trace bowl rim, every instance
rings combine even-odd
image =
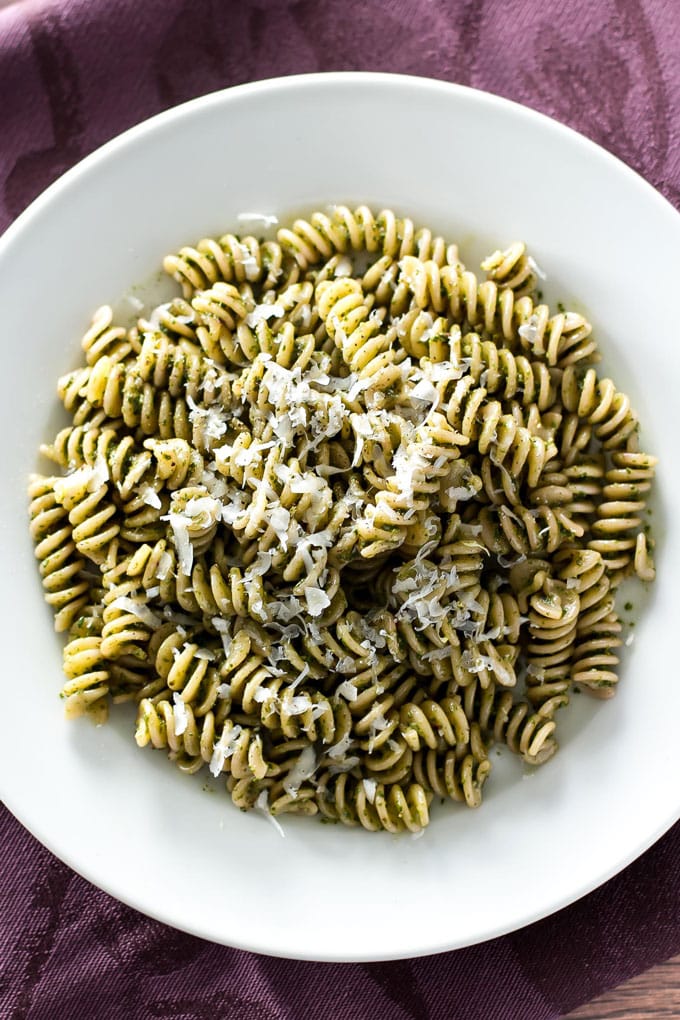
[[[490,92],[437,79],[413,75],[363,71],[334,71],[290,75],[264,79],[219,89],[160,112],[126,129],[85,156],[48,186],[15,219],[0,237],[0,262],[44,209],[76,187],[81,178],[159,128],[191,118],[196,111],[236,101],[243,95],[265,95],[279,90],[323,86],[364,87],[370,84],[380,84],[387,87],[407,85],[415,89],[443,93],[506,111],[585,148],[593,158],[605,161],[645,190],[647,197],[678,217],[676,208],[640,174],[623,161],[583,134],[539,111]],[[336,962],[364,962],[425,956],[473,945],[501,936],[551,915],[591,892],[620,872],[647,850],[673,826],[680,816],[680,804],[672,807],[652,832],[646,832],[633,849],[596,875],[573,885],[569,891],[540,911],[525,909],[523,918],[510,924],[499,924],[497,928],[462,943],[430,945],[397,956],[378,952],[350,957],[345,953],[330,952],[305,955],[296,951],[294,959]],[[71,855],[54,848],[59,842],[43,832],[38,820],[24,821],[22,805],[11,792],[2,798],[13,815],[48,849],[84,878],[122,902],[140,911],[134,899],[121,894],[114,875],[110,882],[103,883],[95,867],[72,863]],[[143,912],[166,924],[201,938],[219,940],[194,926],[180,924],[162,906],[153,915],[144,908]],[[233,940],[223,944],[266,955],[287,957],[277,941],[268,946],[266,937],[256,945]]]

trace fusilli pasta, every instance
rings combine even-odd
[[[616,611],[616,588],[630,573],[650,582],[655,572],[644,517],[656,460],[638,449],[638,420],[628,397],[593,367],[599,357],[589,322],[575,312],[552,313],[537,292],[539,269],[519,241],[483,261],[481,279],[461,263],[457,247],[391,212],[338,206],[296,221],[269,240],[226,234],[168,256],[163,265],[183,293],[128,328],[116,325],[110,307],[99,308],[82,341],[86,364],[60,379],[58,393],[72,421],[41,451],[62,473],[35,475],[30,481],[30,527],[43,586],[58,631],[66,633],[63,695],[68,714],[104,719],[110,702],[137,702],[136,744],[165,750],[183,771],[211,770],[240,808],[309,815],[371,830],[420,832],[437,797],[477,807],[491,769],[490,747],[501,743],[532,766],[555,754],[557,718],[574,687],[604,698],[615,692],[622,627]]]

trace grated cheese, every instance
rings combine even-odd
[[[245,321],[249,327],[254,328],[261,322],[265,322],[271,318],[277,318],[283,316],[286,310],[282,304],[278,303],[273,303],[269,304],[264,304],[256,305],[250,313],[246,316]]]
[[[174,691],[173,698],[173,710],[175,734],[179,736],[185,732],[188,725],[189,718],[186,704],[178,693]]]
[[[306,780],[312,777],[317,768],[316,753],[313,747],[310,746],[303,749],[293,768],[289,771],[282,783],[284,790],[294,799],[296,799],[301,785]]]
[[[162,618],[151,610],[146,604],[135,601],[134,599],[126,596],[119,596],[110,603],[110,608],[115,609],[130,613],[135,616],[143,623],[150,628],[157,628],[161,626],[162,622]]]
[[[263,789],[259,794],[255,802],[254,807],[265,815],[275,828],[281,837],[285,839],[285,832],[282,826],[276,817],[271,812],[269,808],[268,796],[268,789]]]
[[[266,228],[277,225],[279,222],[278,216],[271,214],[267,214],[255,212],[244,212],[237,216],[238,223],[260,225]]]
[[[348,680],[344,680],[338,687],[336,691],[336,695],[345,698],[349,703],[356,701],[358,697],[358,690],[355,684]],[[349,661],[353,664],[353,660]]]
[[[159,519],[167,520],[171,528],[175,547],[177,553],[179,572],[186,576],[190,576],[193,563],[193,548],[189,536],[188,528],[190,522],[188,518],[182,514],[170,512]]]
[[[363,779],[362,782],[367,800],[372,804],[374,803],[377,790],[377,781],[373,779]]]
[[[229,727],[225,727],[222,732],[219,739],[213,746],[213,752],[209,766],[211,774],[217,778],[223,770],[226,759],[233,755],[238,745],[238,741],[243,731],[239,723]]]
[[[318,588],[314,587],[308,587],[304,589],[304,593],[309,613],[314,617],[320,616],[327,607],[331,605],[331,600],[325,592]]]

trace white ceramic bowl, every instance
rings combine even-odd
[[[678,381],[680,373],[676,284],[680,276],[680,217],[650,186],[605,151],[545,117],[492,96],[433,81],[367,74],[331,74],[257,83],[203,98],[148,121],[102,148],[48,189],[0,240],[0,290],[3,312],[2,416],[4,509],[0,538],[8,578],[1,591],[7,641],[0,680],[4,718],[0,779],[6,804],[40,840],[87,879],[148,914],[205,938],[266,953],[327,960],[374,960],[430,953],[482,941],[547,915],[591,890],[643,852],[680,814],[680,746],[673,724],[680,715],[676,645],[680,567]],[[523,237],[548,275],[547,296],[587,310],[619,386],[630,391],[644,424],[644,445],[660,457],[655,507],[658,577],[625,656],[618,697],[606,704],[579,697],[561,723],[561,750],[551,763],[532,774],[514,761],[499,759],[480,811],[441,807],[423,839],[415,840],[284,819],[285,840],[259,814],[239,814],[226,795],[204,793],[202,776],[184,777],[159,754],[135,748],[130,711],[114,712],[108,727],[65,722],[57,693],[61,687],[60,646],[42,597],[27,528],[25,488],[39,442],[50,436],[55,418],[55,380],[79,360],[78,342],[93,310],[153,275],[165,253],[199,238],[235,228],[240,211],[283,214],[341,201],[393,207],[459,241],[467,264],[498,246]]]

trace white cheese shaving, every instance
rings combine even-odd
[[[385,718],[384,714],[380,713],[371,721],[369,732],[369,737],[368,750],[370,754],[373,751],[376,739],[378,734],[390,726],[389,720]]]
[[[328,749],[328,756],[336,760],[344,758],[352,743],[352,739],[349,733]]]
[[[232,642],[230,625],[230,621],[222,617],[216,616],[210,619],[213,626],[220,636],[222,641],[225,656],[228,657],[230,653]]]
[[[221,438],[227,431],[227,417],[225,411],[214,405],[206,407],[197,405],[189,393],[185,398],[190,409],[189,418],[192,424],[202,429],[205,437],[210,440],[215,441]]]
[[[283,316],[286,310],[282,304],[274,303],[256,305],[250,313],[246,316],[245,321],[250,328],[255,328],[259,323],[264,322],[271,318],[277,318]]]
[[[222,732],[218,741],[214,744],[213,751],[209,767],[211,773],[214,777],[218,777],[224,768],[225,759],[233,755],[238,745],[238,741],[242,732],[242,727],[237,724],[230,727],[225,727]]]
[[[307,694],[293,696],[286,701],[285,708],[288,714],[292,716],[300,715],[313,708],[311,700]]]
[[[428,414],[434,411],[438,407],[440,399],[439,394],[433,383],[423,377],[413,388],[410,393],[411,399],[428,404],[430,405]]]
[[[213,661],[215,657],[214,653],[210,650],[206,648],[199,647],[194,654],[194,658],[199,660],[208,661]]]
[[[126,294],[125,299],[126,303],[136,312],[142,311],[144,307],[144,302],[136,296],[132,294]]]
[[[377,781],[372,779],[363,779],[362,782],[367,800],[372,804],[374,803],[377,790]]]
[[[130,613],[137,617],[142,623],[151,628],[158,628],[162,623],[162,618],[152,611],[146,604],[138,602],[131,598],[126,596],[119,596],[110,603],[110,608],[115,609]]]
[[[174,543],[177,554],[179,572],[186,576],[190,576],[193,563],[193,550],[188,531],[189,521],[185,515],[171,512],[160,519],[167,520],[172,530]]]
[[[298,792],[300,787],[304,781],[312,777],[317,767],[315,749],[311,746],[304,748],[296,762],[283,781],[283,788],[293,799],[297,798]]]
[[[254,806],[258,811],[262,812],[273,825],[281,837],[285,839],[285,833],[283,827],[275,816],[270,812],[268,804],[268,789],[263,789],[258,796],[255,802]]]
[[[65,476],[55,480],[53,484],[53,491],[58,502],[62,504],[70,504],[78,501],[83,498],[87,492],[93,492],[100,488],[109,478],[108,468],[104,459],[99,456],[94,466],[85,465]]]
[[[535,349],[540,340],[539,327],[539,320],[537,314],[532,314],[518,329],[518,335]]]
[[[239,223],[257,225],[265,227],[276,226],[279,222],[278,216],[271,214],[267,214],[255,212],[245,212],[238,215],[237,219]]]
[[[330,765],[328,771],[332,775],[348,772],[352,770],[355,766],[359,765],[361,761],[358,756],[350,756],[334,764]]]
[[[511,568],[523,562],[528,558],[523,553],[516,557],[506,557],[500,554],[497,557],[500,566],[504,568]],[[569,587],[568,583],[566,587]]]
[[[269,523],[275,532],[283,550],[286,551],[288,547],[288,529],[290,525],[291,515],[289,511],[279,504],[275,504],[268,512]]]
[[[163,582],[170,574],[172,570],[173,560],[171,554],[165,550],[159,558],[158,566],[156,572],[156,577]]]
[[[547,275],[539,266],[533,257],[530,254],[527,258],[527,262],[529,266],[532,270],[541,280],[547,280]]]
[[[487,656],[472,651],[468,649],[463,652],[461,659],[461,664],[469,673],[476,674],[483,672],[485,669],[494,671],[494,660]]]
[[[336,695],[344,698],[349,702],[353,702],[357,700],[358,696],[358,690],[355,684],[348,680],[344,680],[338,687],[336,691]]]
[[[185,732],[187,728],[189,719],[186,705],[179,694],[176,691],[173,695],[173,709],[175,734],[179,736]]]
[[[304,593],[309,613],[314,617],[320,616],[323,612],[331,603],[331,601],[327,594],[320,589],[315,587],[309,587],[304,589]]]
[[[348,257],[344,256],[338,260],[334,273],[335,278],[344,277],[352,275],[353,269],[352,262]]]
[[[157,492],[149,484],[140,489],[139,492],[139,496],[145,504],[155,509],[161,509],[162,504]]]
[[[444,647],[433,649],[423,654],[422,658],[426,661],[439,661],[451,656],[451,647]]]

